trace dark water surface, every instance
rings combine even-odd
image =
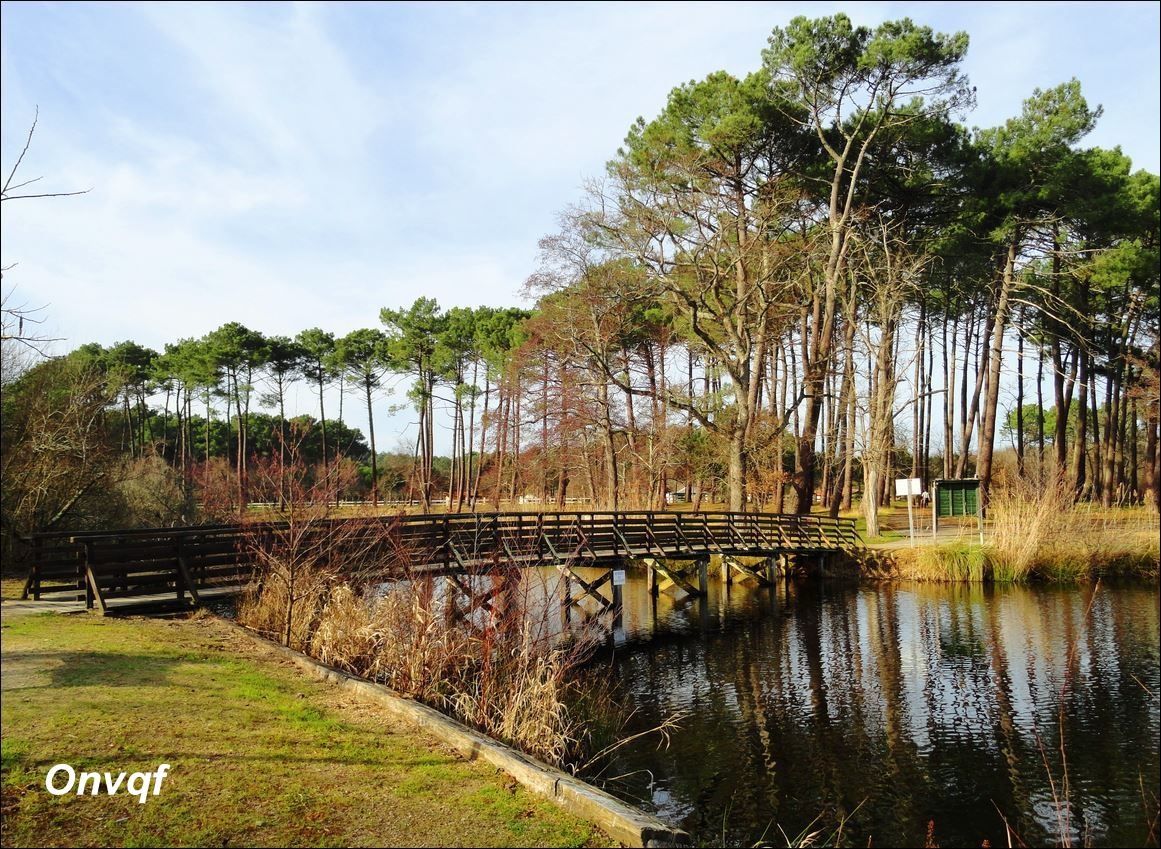
[[[626,733],[648,730],[678,711],[688,714],[665,748],[654,734],[619,749],[591,770],[590,780],[690,831],[703,844],[752,846],[760,840],[786,846],[785,837],[822,829],[817,840],[828,840],[844,816],[842,843],[857,846],[923,845],[930,820],[942,846],[1009,846],[1004,817],[1025,844],[1133,846],[1158,843],[1151,830],[1159,784],[1159,606],[1156,586],[1010,587],[923,584],[864,587],[793,583],[767,589],[711,582],[709,599],[678,602],[664,595],[653,605],[639,572],[630,571],[625,591],[625,613],[614,651],[597,659],[595,673],[613,679],[635,711]]]

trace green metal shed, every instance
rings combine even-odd
[[[980,483],[978,479],[945,479],[935,481],[935,498],[934,505],[937,517],[974,516],[979,515],[979,493]]]

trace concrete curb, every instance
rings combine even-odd
[[[267,648],[272,649],[304,670],[365,700],[386,709],[391,715],[422,728],[470,759],[479,758],[506,772],[528,789],[551,800],[569,812],[595,824],[611,837],[627,846],[640,847],[662,847],[693,846],[689,834],[631,806],[603,791],[468,727],[430,707],[398,695],[387,688],[321,663],[303,654],[271,641],[237,623],[218,616],[221,622]]]

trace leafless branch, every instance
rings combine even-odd
[[[33,135],[37,126],[39,111],[38,106],[21,152],[17,158],[5,181],[3,188],[0,192],[0,201],[5,201],[17,199],[27,199],[72,196],[88,193],[91,189],[77,191],[14,195],[11,192],[39,181],[44,177],[35,177],[15,185],[11,184],[20,166],[30,147]]]

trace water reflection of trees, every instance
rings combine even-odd
[[[1074,817],[1099,843],[1140,842],[1144,836],[1138,780],[1155,787],[1158,774],[1158,705],[1133,677],[1158,690],[1158,608],[1149,591],[1101,588],[1093,601],[1089,590],[994,589],[975,586],[852,589],[791,588],[752,617],[720,630],[729,602],[712,597],[707,608],[689,615],[710,626],[698,638],[656,642],[616,660],[617,673],[635,695],[638,727],[648,727],[678,708],[694,712],[665,752],[648,743],[622,752],[610,775],[648,768],[655,784],[642,774],[623,783],[622,792],[655,801],[658,809],[704,836],[749,846],[772,821],[793,835],[821,813],[828,824],[853,813],[846,829],[852,840],[913,844],[922,839],[929,818],[944,842],[1005,841],[999,811],[1032,843],[1051,841],[1056,835],[1047,770],[1061,777],[1060,734],[1066,742]],[[1036,737],[1044,741],[1047,768]]]

